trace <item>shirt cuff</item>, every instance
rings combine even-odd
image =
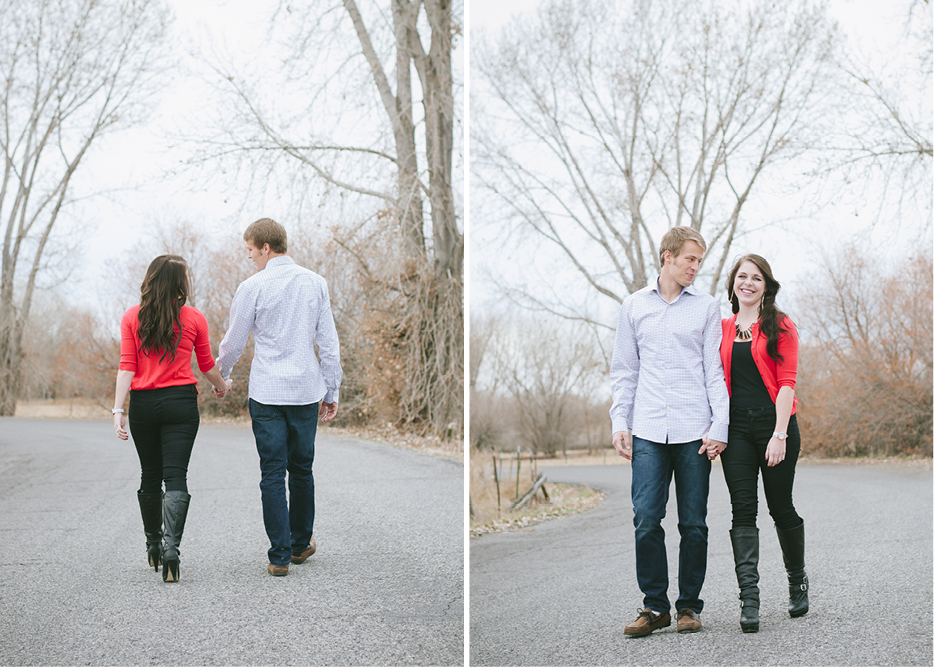
[[[630,430],[627,422],[625,418],[612,418],[612,433]]]
[[[338,398],[339,390],[335,389],[336,390],[331,390],[327,391],[321,402],[328,403],[338,403]]]
[[[721,442],[727,443],[728,441],[729,424],[713,423],[708,433],[708,438]]]

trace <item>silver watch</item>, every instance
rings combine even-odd
[[[772,437],[776,437],[780,440],[785,440],[787,436],[787,434],[783,432],[779,432],[775,431],[777,432],[773,432]]]

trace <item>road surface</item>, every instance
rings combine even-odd
[[[624,637],[623,627],[635,619],[642,600],[635,573],[629,466],[547,468],[546,475],[553,482],[585,483],[609,493],[604,505],[589,512],[543,523],[522,532],[484,535],[470,540],[470,665],[932,665],[932,476],[930,464],[805,464],[798,465],[795,487],[795,506],[806,522],[807,568],[811,584],[809,614],[796,620],[787,615],[787,585],[777,539],[761,491],[759,500],[761,617],[760,633],[743,635],[739,627],[739,608],[729,535],[730,515],[729,499],[720,465],[713,465],[708,517],[709,535],[708,571],[704,589],[703,631],[679,636],[673,626],[641,638]],[[677,597],[677,513],[673,492],[665,521],[672,604]]]
[[[262,525],[258,459],[249,427],[202,424],[189,467],[190,510],[181,549],[181,582],[167,585],[146,563],[145,541],[136,498],[140,469],[132,443],[117,440],[108,421],[37,420],[0,418],[0,664],[338,665],[463,665],[464,594],[463,467],[460,463],[365,441],[319,434],[316,449],[317,553],[282,578],[266,574],[268,542]]]

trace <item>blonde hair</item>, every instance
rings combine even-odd
[[[685,242],[689,240],[695,242],[706,252],[706,242],[699,232],[690,227],[682,226],[678,226],[670,229],[662,238],[659,248],[659,254],[660,266],[664,266],[665,262],[665,252],[670,251],[675,258],[679,255]]]

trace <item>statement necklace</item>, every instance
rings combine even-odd
[[[738,340],[750,340],[752,336],[752,324],[745,330],[741,328],[738,322],[735,325]]]

